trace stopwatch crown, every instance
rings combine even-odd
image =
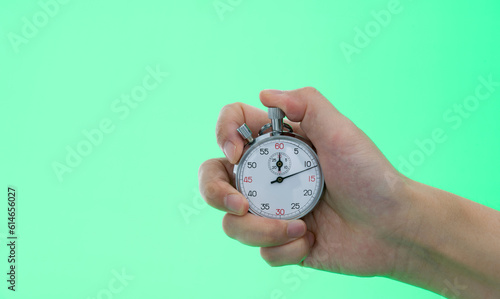
[[[270,107],[272,108],[268,108],[268,116],[271,120],[278,119],[282,119],[285,117],[285,113],[280,108]]]
[[[271,120],[272,132],[273,130],[273,135],[282,133],[283,131],[283,118],[285,117],[285,113],[279,108],[272,107],[268,108],[268,116]]]

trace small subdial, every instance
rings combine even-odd
[[[281,176],[282,175],[286,174],[291,168],[291,161],[290,157],[286,154],[282,152],[279,152],[272,154],[268,161],[268,166],[270,170],[273,174]]]

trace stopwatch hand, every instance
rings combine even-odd
[[[310,167],[301,171],[295,173],[287,176],[285,177],[279,177],[275,180],[270,182],[272,183],[270,184],[278,183],[282,183],[284,180],[285,179],[296,175],[309,170],[318,166],[319,165],[315,165],[315,166]]]

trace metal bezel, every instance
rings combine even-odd
[[[311,212],[318,203],[323,194],[324,188],[324,175],[315,149],[313,145],[307,140],[301,136],[297,134],[290,132],[283,132],[279,133],[275,132],[270,132],[255,138],[253,142],[245,145],[242,157],[239,161],[239,163],[234,166],[233,173],[235,185],[237,190],[241,193],[241,187],[239,181],[238,175],[240,163],[246,159],[248,155],[252,152],[251,149],[256,148],[263,143],[267,142],[273,139],[287,139],[296,142],[300,142],[309,148],[314,156],[318,162],[318,167],[321,174],[321,181],[320,186],[321,189],[317,196],[314,200],[312,204],[305,210],[300,213],[298,217],[288,218],[275,218],[277,219],[288,220],[292,220],[299,219]],[[258,215],[257,211],[254,211],[250,206],[249,211],[253,214]],[[243,196],[248,200],[248,199],[244,194]]]

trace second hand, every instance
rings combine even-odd
[[[285,177],[281,177],[281,176],[276,179],[277,180],[271,181],[271,184],[278,183],[282,183],[284,180],[285,179],[301,173],[314,168],[318,166],[319,165],[316,165],[311,167],[298,172],[287,176]]]

